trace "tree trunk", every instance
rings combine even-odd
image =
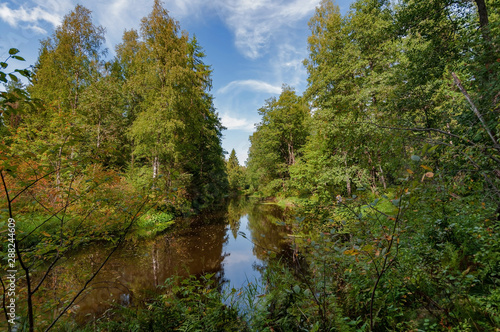
[[[351,184],[348,170],[347,159],[347,153],[344,153],[344,161],[346,169],[345,168],[346,176],[346,187],[348,196],[351,196]]]
[[[156,179],[158,175],[159,167],[159,159],[156,155],[153,159],[153,179]]]
[[[486,5],[485,0],[474,0],[477,6],[479,17],[480,28],[485,29],[489,23],[488,14]]]
[[[96,145],[98,149],[100,146],[100,138],[101,140],[100,136],[101,120],[99,115],[99,120],[97,128],[97,143]]]
[[[368,157],[368,163],[371,167],[370,174],[371,184],[372,182],[371,187],[372,193],[375,193],[376,191],[377,186],[376,185],[376,169],[371,157],[371,156],[368,150],[365,151],[365,152]]]
[[[73,115],[76,115],[76,111],[78,103],[78,101],[79,95],[78,97],[79,89],[79,71],[76,72],[76,78],[75,76],[76,82],[74,103],[72,109],[73,107]]]
[[[290,143],[288,143],[288,154],[289,156],[288,165],[291,165],[295,164],[295,160],[294,151],[293,145]]]
[[[378,165],[380,173],[380,179],[383,185],[384,190],[388,189],[387,188],[387,187],[384,175],[383,170],[381,166],[381,156],[379,151],[378,156]]]

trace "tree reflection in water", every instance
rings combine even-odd
[[[89,291],[76,302],[73,311],[78,322],[89,321],[89,316],[97,317],[109,308],[111,302],[127,305],[137,305],[161,291],[158,287],[162,285],[167,278],[174,276],[202,275],[208,273],[214,273],[218,284],[224,287],[241,287],[249,281],[258,281],[270,258],[269,251],[277,252],[281,256],[290,256],[290,249],[286,241],[286,233],[282,226],[277,225],[275,221],[282,221],[284,217],[281,209],[274,205],[262,204],[246,199],[233,199],[214,212],[204,213],[179,222],[187,222],[189,227],[145,241],[129,242],[115,254],[93,282]],[[97,268],[96,262],[101,262],[108,253],[104,245],[95,245],[85,249],[69,258],[64,266],[58,267],[54,272],[49,287],[57,297],[63,303],[64,295],[81,286],[87,275]]]

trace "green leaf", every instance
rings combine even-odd
[[[301,290],[299,285],[295,285],[293,288],[294,292],[298,294],[300,293],[300,289]]]
[[[420,161],[420,157],[416,155],[412,155],[411,158],[411,160],[416,161]]]
[[[25,59],[23,57],[15,55],[13,55],[12,58],[13,58],[20,61],[25,61]]]
[[[17,72],[21,75],[27,78],[29,78],[31,76],[30,71],[26,69],[21,69],[23,70],[16,69],[15,72]]]
[[[4,62],[0,62],[0,66],[3,68],[7,68],[8,64]]]
[[[11,48],[9,51],[9,55],[14,55],[20,52],[19,50],[15,48]]]
[[[8,74],[11,80],[15,82],[18,82],[18,78],[14,75],[12,74]]]

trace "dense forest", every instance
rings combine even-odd
[[[63,328],[74,303],[120,244],[147,227],[162,233],[177,215],[195,214],[229,196],[246,195],[279,203],[290,217],[283,222],[288,228],[293,257],[272,261],[265,273],[266,291],[258,296],[251,287],[238,292],[250,299],[245,310],[228,304],[210,276],[193,277],[171,285],[172,294],[160,296],[137,312],[121,309],[82,329],[108,331],[475,331],[498,331],[500,327],[500,130],[500,6],[496,0],[356,0],[344,16],[332,0],[323,0],[310,20],[309,57],[303,61],[308,73],[308,87],[302,95],[285,83],[279,96],[268,99],[258,111],[262,117],[250,139],[251,146],[245,167],[240,165],[233,149],[226,162],[221,144],[223,127],[212,102],[210,66],[203,62],[204,53],[196,38],[183,31],[158,0],[149,15],[142,20],[140,31],[126,30],[112,60],[106,60],[103,27],[93,25],[90,10],[78,5],[49,38],[43,41],[34,70],[14,69],[23,59],[15,48],[1,65],[0,78],[6,85],[1,95],[0,160],[2,219],[16,219],[16,237],[2,245],[13,244],[23,284],[19,291],[24,302],[22,322],[25,330]],[[49,300],[54,269],[68,253],[97,241],[111,242],[112,250],[96,271],[84,277],[82,289],[66,290],[55,300]],[[6,279],[2,279],[5,320],[9,321],[6,305]],[[0,232],[8,232],[7,224],[2,224]],[[2,269],[8,270],[7,260],[2,260]]]
[[[140,31],[125,31],[122,43],[116,46],[116,57],[105,62],[104,29],[93,24],[90,10],[79,5],[67,15],[51,37],[42,41],[37,62],[32,70],[16,68],[23,59],[17,49],[11,49],[9,58],[2,62],[1,78],[6,87],[1,96],[2,119],[1,142],[2,216],[16,220],[16,238],[12,240],[26,284],[23,296],[27,299],[28,327],[49,326],[59,319],[58,315],[42,314],[49,308],[58,308],[62,303],[46,303],[45,308],[37,313],[35,307],[42,307],[45,288],[52,270],[66,254],[93,241],[109,241],[116,244],[121,243],[129,229],[153,222],[157,228],[163,228],[174,216],[193,213],[220,200],[229,189],[221,140],[223,127],[213,105],[210,67],[203,62],[204,54],[196,39],[181,31],[179,23],[172,18],[160,2],[156,1],[150,14],[142,20]],[[60,313],[65,313],[79,293],[70,293]],[[30,81],[26,87],[23,83],[22,76]],[[148,218],[137,219],[146,212]],[[7,230],[7,223],[2,223],[3,229]]]
[[[284,203],[298,206],[295,230],[297,246],[306,252],[307,270],[298,268],[293,279],[278,278],[267,302],[269,311],[264,321],[275,330],[402,331],[494,331],[500,327],[498,298],[500,195],[500,84],[499,77],[500,53],[499,6],[495,1],[411,0],[397,1],[357,0],[345,16],[332,1],[324,0],[310,21],[309,56],[304,62],[308,72],[308,89],[299,97],[291,87],[284,86],[280,97],[269,99],[259,111],[263,117],[251,139],[247,175],[248,184],[258,195],[278,197]],[[290,293],[283,284],[287,280]]]

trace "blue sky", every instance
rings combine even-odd
[[[241,165],[246,161],[249,144],[249,137],[260,120],[257,110],[264,105],[266,99],[279,95],[283,84],[288,84],[301,94],[307,86],[307,73],[301,62],[307,57],[307,38],[310,32],[307,24],[320,0],[165,0],[164,5],[172,17],[179,21],[182,29],[197,37],[207,56],[205,60],[213,69],[213,94],[215,98],[215,106],[225,127],[223,143],[224,150],[230,152],[234,147]],[[8,50],[14,46],[26,60],[26,66],[36,63],[40,41],[51,35],[64,16],[80,4],[91,10],[94,24],[103,26],[106,30],[106,42],[110,57],[114,56],[114,47],[120,43],[124,29],[138,29],[141,19],[151,11],[153,0],[144,1],[128,0],[86,0],[82,1],[66,0],[12,0],[0,2],[0,60],[8,57]],[[338,0],[342,14],[346,12],[352,0]]]

